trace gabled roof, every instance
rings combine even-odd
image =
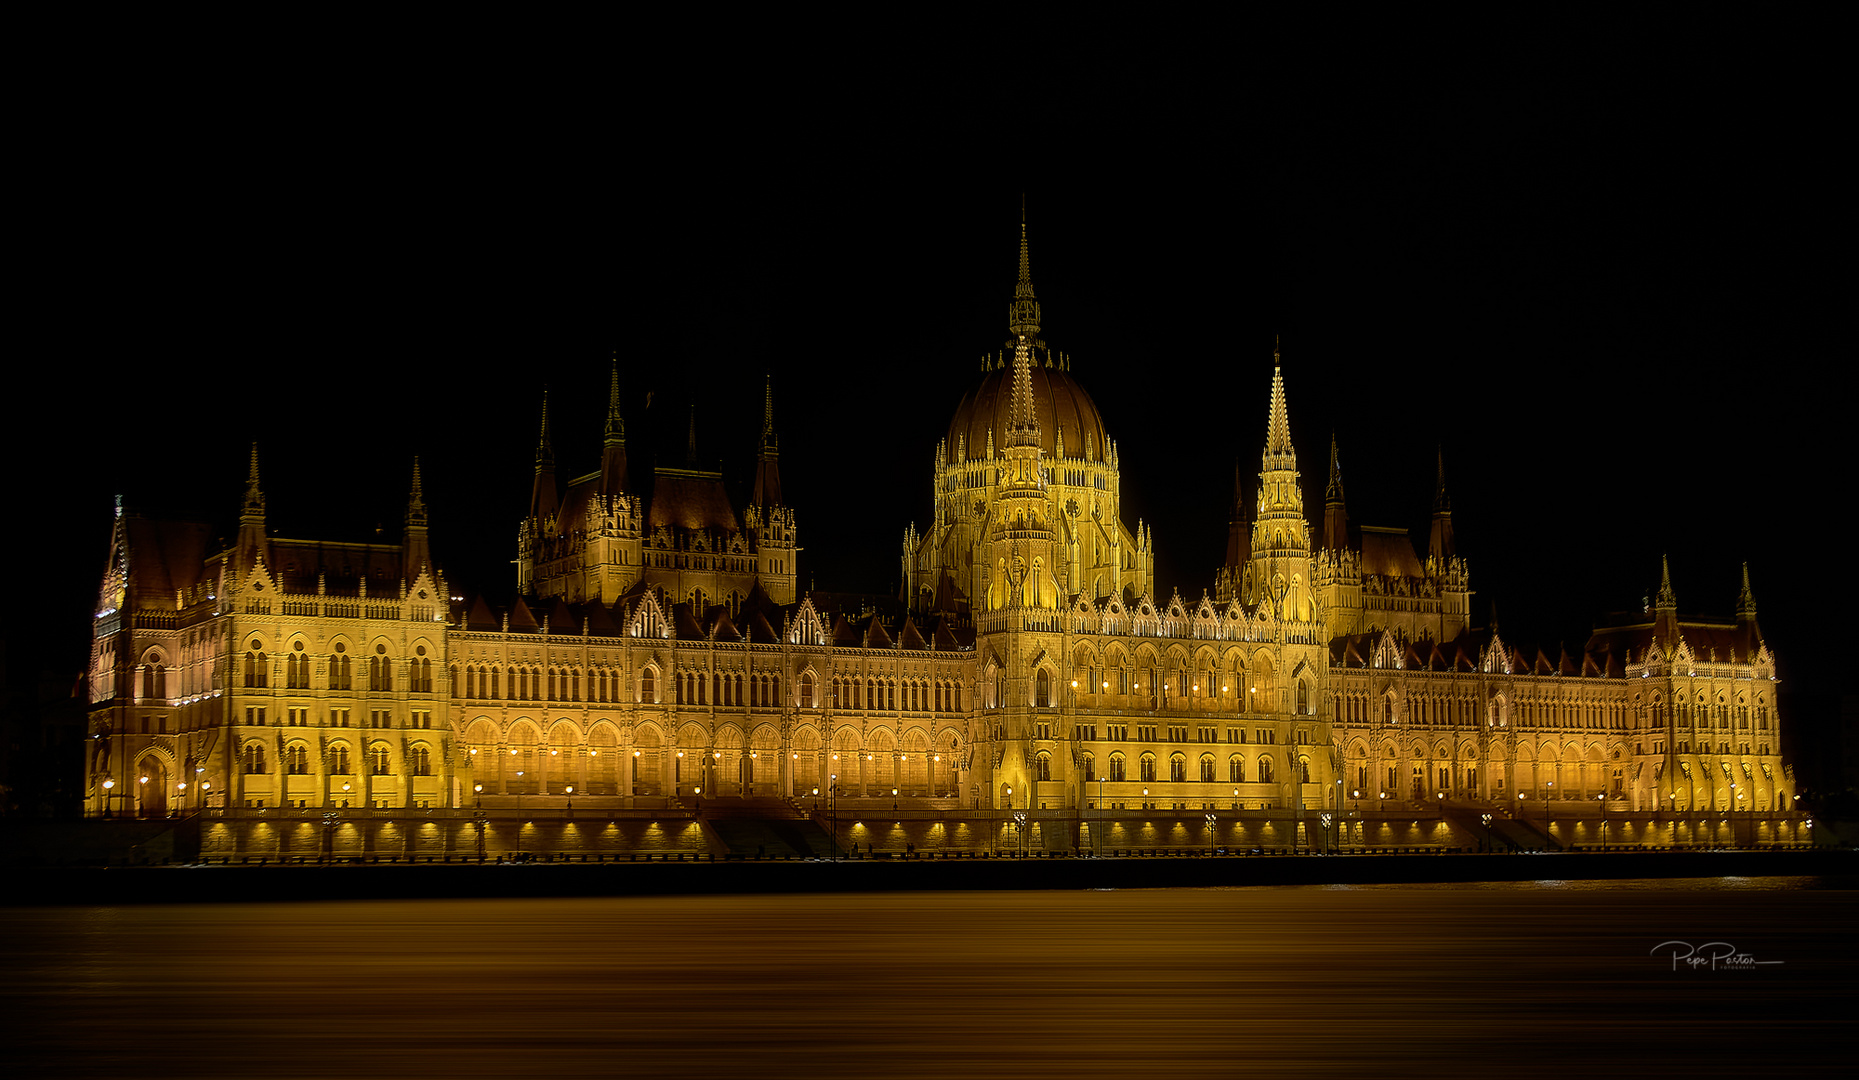
[[[558,598],[549,610],[547,621],[550,634],[579,634],[582,629],[582,622],[575,618],[566,601]]]
[[[478,595],[472,602],[464,619],[464,629],[471,631],[496,632],[501,629],[501,625],[482,596]]]
[[[125,518],[129,558],[130,606],[145,608],[153,606],[173,610],[177,591],[193,588],[201,579],[212,538],[210,527],[203,523],[179,521],[160,521],[131,515]]]
[[[514,633],[535,633],[540,631],[540,626],[528,606],[520,596],[514,600],[508,617],[509,621],[509,630]]]
[[[864,635],[864,646],[871,648],[889,648],[894,647],[894,642],[883,626],[878,615],[874,613]]]
[[[706,637],[705,629],[696,621],[690,602],[683,602],[673,606],[672,611],[673,632],[676,637],[686,640],[700,640]]]
[[[1361,573],[1419,578],[1426,575],[1406,530],[1365,526],[1361,528],[1362,560]]]
[[[596,602],[585,605],[586,624],[590,634],[602,636],[620,636],[622,631],[618,623],[609,610],[604,604]]]
[[[840,613],[836,618],[832,627],[831,636],[832,643],[837,646],[858,646],[862,644],[862,638],[858,631],[850,622],[844,613]]]
[[[906,650],[913,650],[922,651],[927,650],[928,646],[917,629],[913,621],[906,619],[899,640],[899,647]]]

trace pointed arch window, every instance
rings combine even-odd
[[[430,749],[422,744],[413,748],[411,754],[411,774],[415,776],[431,776],[431,762]]]
[[[1051,781],[1051,757],[1049,753],[1041,752],[1037,757],[1037,779],[1041,781]]]
[[[1051,675],[1045,668],[1041,668],[1036,672],[1035,685],[1035,699],[1034,704],[1039,707],[1048,707],[1051,703]]]
[[[286,749],[286,772],[290,775],[304,775],[309,772],[307,750],[306,745],[299,743],[293,743]]]
[[[1211,783],[1215,781],[1215,761],[1211,755],[1204,755],[1200,760],[1200,781],[1204,783]]]
[[[261,651],[260,643],[254,639],[250,650],[245,654],[243,683],[246,688],[266,688],[268,681],[268,661],[265,653]]]
[[[1229,782],[1237,784],[1245,782],[1245,774],[1243,760],[1240,756],[1235,755],[1229,758]]]
[[[1109,762],[1109,781],[1120,782],[1126,780],[1126,758],[1120,753],[1113,753]]]
[[[244,772],[249,775],[265,774],[266,770],[265,765],[265,752],[263,744],[256,743],[246,745],[243,756]]]
[[[350,774],[350,754],[349,747],[345,744],[337,744],[330,749],[331,774],[345,776]]]
[[[370,771],[372,775],[384,776],[389,774],[389,751],[386,745],[376,745],[370,749]]]
[[[334,645],[334,654],[330,660],[329,688],[333,690],[351,690],[353,683],[352,664],[351,659],[346,653],[346,646],[339,642]]]

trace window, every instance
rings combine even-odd
[[[335,775],[341,775],[345,776],[350,774],[350,766],[349,749],[346,744],[337,744],[330,749],[331,774]]]
[[[1138,725],[1137,741],[1152,742],[1156,741],[1156,727],[1151,725]]]
[[[1170,772],[1171,782],[1185,782],[1186,776],[1185,760],[1181,755],[1177,754],[1170,757]]]
[[[250,650],[246,654],[244,664],[244,687],[249,688],[263,688],[267,687],[268,660],[263,652],[259,651],[260,643],[254,639]]]
[[[330,726],[346,728],[350,726],[350,718],[351,710],[344,708],[330,710]]]
[[[334,645],[335,654],[330,660],[329,689],[348,690],[352,689],[352,668],[351,659],[346,654],[346,646],[340,642]]]
[[[413,747],[411,755],[411,774],[415,776],[431,776],[430,749],[424,745]]]
[[[373,775],[389,775],[389,752],[387,747],[383,745],[378,745],[370,749],[370,770]]]
[[[1204,783],[1215,782],[1215,764],[1212,755],[1205,755],[1200,760],[1200,780]]]
[[[1140,777],[1143,782],[1155,782],[1157,774],[1156,761],[1153,755],[1144,754],[1140,762]]]
[[[1258,783],[1271,783],[1274,779],[1273,765],[1270,758],[1261,758],[1258,763]]]
[[[1109,764],[1109,781],[1120,782],[1126,780],[1126,762],[1123,754],[1112,754]]]
[[[386,692],[392,690],[392,682],[390,662],[385,655],[386,649],[384,645],[376,645],[376,655],[370,658],[369,669],[369,690],[373,692]]]
[[[264,745],[257,743],[252,743],[245,746],[244,757],[244,772],[249,775],[254,774],[262,774],[266,773]]]
[[[639,702],[647,704],[657,703],[656,670],[648,666],[642,672],[640,682]]]
[[[1187,742],[1187,730],[1186,726],[1171,726],[1169,729],[1169,741],[1177,743],[1183,743]]]
[[[1036,760],[1036,779],[1040,781],[1051,781],[1051,759],[1049,753],[1039,753]]]
[[[1039,707],[1045,707],[1050,705],[1051,687],[1051,678],[1049,673],[1046,669],[1042,668],[1037,671],[1035,679],[1035,705]]]
[[[1237,784],[1245,782],[1243,760],[1236,755],[1229,759],[1229,782]]]
[[[293,643],[293,652],[286,661],[287,689],[308,689],[310,664],[308,656],[302,651],[304,646],[302,641]]]
[[[246,723],[251,726],[264,726],[266,722],[266,707],[246,707]]]
[[[1083,755],[1083,768],[1085,776],[1088,780],[1095,780],[1099,778],[1095,766],[1095,760],[1093,755],[1088,753]]]
[[[307,750],[303,744],[296,743],[286,749],[286,772],[291,775],[304,775],[308,773]]]

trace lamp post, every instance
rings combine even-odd
[[[1214,813],[1210,812],[1205,814],[1205,819],[1207,824],[1209,835],[1209,853],[1210,857],[1214,857],[1216,853],[1215,850],[1216,836],[1215,829],[1217,818]]]
[[[1486,812],[1480,815],[1481,822],[1484,828],[1485,834],[1484,847],[1487,852],[1494,851],[1495,847],[1491,831],[1492,813]]]
[[[1606,841],[1605,837],[1606,821],[1605,792],[1601,792],[1596,797],[1600,812],[1599,825],[1599,843],[1602,851],[1606,851]]]
[[[1333,839],[1331,828],[1334,818],[1330,812],[1326,811],[1319,814],[1325,842],[1325,854],[1331,853],[1333,849]]]
[[[108,818],[113,816],[112,809],[113,789],[115,786],[115,782],[113,778],[106,778],[102,785],[105,793],[104,798],[105,808],[104,816]]]
[[[516,786],[516,807],[519,819],[521,818],[521,800],[523,783],[522,779],[525,775],[524,770],[518,770],[516,774],[517,781]],[[519,823],[519,840],[521,834],[520,825]]]
[[[487,818],[482,806],[481,794],[483,789],[483,783],[477,783],[473,785],[476,798],[476,806],[473,821],[473,825],[476,835],[476,844],[477,854],[481,862],[486,856],[486,840]]]
[[[827,790],[827,797],[831,830],[829,838],[829,855],[832,861],[837,862],[838,843],[836,819],[836,797],[838,789],[836,772],[829,775],[829,784]]]
[[[185,801],[187,784],[184,780],[177,783],[177,797],[175,810],[172,816],[178,817],[184,816],[185,810]]]
[[[565,803],[565,819],[572,821],[573,817],[572,810],[572,796],[574,789],[572,785],[568,785],[565,789],[565,793],[567,797]]]
[[[1027,828],[1027,811],[1015,811],[1013,817],[1016,830],[1016,857],[1023,857],[1025,853],[1028,839]]]

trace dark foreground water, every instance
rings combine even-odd
[[[10,1077],[586,1077],[856,1077],[1543,1076],[1845,1075],[1852,1062],[1855,893],[1808,878],[1751,878],[1468,885],[525,900],[413,900],[0,910],[0,1015],[8,1032],[0,1073]]]

